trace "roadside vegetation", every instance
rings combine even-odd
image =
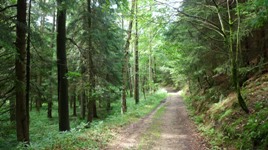
[[[268,87],[267,89],[268,81],[268,74],[266,73],[251,78],[245,82],[242,88],[242,94],[246,101],[248,105],[250,112],[249,114],[242,112],[237,102],[235,94],[236,93],[230,92],[225,96],[221,95],[216,103],[214,98],[213,100],[214,93],[217,93],[215,88],[210,89],[213,93],[208,92],[206,93],[198,92],[194,95],[189,96],[189,93],[185,93],[184,97],[189,109],[191,116],[197,125],[199,129],[207,139],[214,149],[219,149],[223,148],[232,149],[240,149],[247,150],[257,149],[264,150],[268,148],[268,116],[267,118],[268,110]]]
[[[51,119],[48,118],[41,112],[46,111],[46,106],[42,107],[39,114],[35,112],[31,114],[31,133],[36,133],[31,136],[31,145],[26,149],[37,149],[41,150],[44,149],[48,150],[65,149],[100,149],[106,146],[111,139],[115,138],[116,134],[120,128],[129,124],[136,122],[140,118],[144,117],[148,114],[160,104],[162,100],[164,100],[167,95],[164,91],[159,91],[154,94],[148,96],[145,101],[142,97],[140,103],[136,106],[135,101],[132,97],[127,99],[128,108],[128,112],[122,115],[120,111],[121,104],[120,101],[115,101],[112,105],[112,109],[108,115],[105,109],[99,109],[99,118],[95,120],[90,124],[90,129],[86,122],[81,120],[77,117],[69,117],[72,121],[71,128],[70,132],[58,132],[58,128],[57,123],[58,120],[56,106],[53,106],[55,114],[53,114],[55,117]],[[24,149],[22,144],[17,146],[15,141],[14,145],[10,145],[11,141],[14,140],[15,132],[10,128],[10,124],[6,124],[6,125],[0,133],[2,135],[0,139],[0,149]]]
[[[74,1],[62,0],[0,0],[0,129],[0,149],[23,149],[27,147],[31,149],[99,149],[106,145],[114,136],[118,128],[133,122],[152,111],[166,95],[164,94],[153,94],[162,86],[171,86],[181,90],[185,86],[185,98],[192,116],[202,132],[215,149],[268,149],[268,46],[268,0],[88,0],[78,0]],[[151,130],[155,134],[151,139],[158,138],[158,126],[153,126]],[[150,137],[145,137],[144,141],[150,141]]]
[[[181,89],[185,86],[185,99],[194,120],[199,128],[200,132],[207,136],[207,141],[211,144],[213,149],[219,149],[264,150],[268,149],[268,99],[267,95],[268,49],[267,38],[268,32],[267,28],[268,22],[268,4],[266,0],[247,0],[243,1],[235,0],[213,0],[209,1],[199,0],[184,0],[180,8],[174,8],[179,16],[176,21],[170,24],[165,35],[165,45],[163,45],[164,52],[168,60],[164,69],[171,76],[165,76],[165,82],[172,84]]]

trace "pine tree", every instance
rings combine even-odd
[[[27,9],[26,0],[18,0],[17,3],[17,16],[16,33],[17,37],[16,38],[16,46],[18,55],[16,57],[15,67],[16,77],[16,82],[15,86],[16,92],[16,120],[17,136],[17,140],[23,142],[25,142],[29,144],[30,141],[29,136],[29,109],[27,109],[26,96],[25,88],[26,86],[26,75],[25,77],[26,69],[25,63],[26,55],[26,11]]]
[[[66,49],[66,10],[65,1],[63,0],[57,0],[58,5],[57,18],[57,52],[58,80],[58,97],[59,125],[59,131],[66,131],[70,130],[69,116],[68,97],[68,83],[67,76],[66,76],[68,71],[67,70]]]

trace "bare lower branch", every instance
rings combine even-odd
[[[225,33],[222,31],[221,27],[217,27],[219,26],[214,23],[206,19],[199,16],[189,15],[191,14],[185,13],[186,12],[180,10],[179,8],[175,8],[175,7],[170,5],[166,3],[160,2],[156,0],[156,2],[158,2],[159,3],[170,7],[177,11],[178,13],[183,15],[189,18],[191,18],[205,25],[210,26],[209,29],[211,29],[217,32],[218,33],[224,38],[226,37]]]
[[[13,7],[17,7],[17,4],[13,4],[15,5],[11,5],[4,8],[1,8],[0,12],[2,12],[8,9]]]
[[[68,40],[74,45],[76,46],[83,57],[86,58],[86,57],[83,53],[82,51],[86,51],[78,45],[72,38],[65,38]]]

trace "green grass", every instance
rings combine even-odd
[[[162,93],[158,92],[158,93],[148,96],[146,100],[141,99],[139,104],[135,106],[135,102],[133,98],[128,98],[127,100],[128,112],[122,115],[121,112],[121,104],[119,100],[112,104],[112,109],[109,115],[105,118],[100,117],[100,119],[96,120],[91,123],[90,128],[85,128],[86,122],[75,117],[70,117],[71,128],[71,132],[58,132],[58,124],[57,111],[56,106],[54,106],[53,113],[53,118],[49,120],[46,116],[46,107],[43,107],[38,114],[34,109],[31,113],[30,135],[31,143],[30,147],[26,148],[16,142],[15,127],[11,128],[9,123],[4,128],[10,133],[4,137],[0,137],[0,149],[10,149],[51,150],[55,150],[62,149],[66,150],[81,149],[100,149],[106,146],[109,141],[115,137],[116,133],[120,127],[130,124],[136,121],[140,118],[146,115],[156,108],[160,103],[167,95],[166,93]]]
[[[142,137],[138,146],[138,149],[142,150],[143,149],[151,149],[154,144],[155,146],[155,142],[160,138],[161,134],[161,129],[162,119],[158,119],[161,118],[166,110],[166,108],[165,106],[161,106],[154,115],[153,118],[152,123],[147,132],[143,133],[142,136]]]

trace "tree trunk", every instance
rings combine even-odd
[[[37,95],[35,100],[36,104],[36,109],[39,113],[41,106],[42,108],[42,95],[40,90],[38,90],[38,95]],[[42,72],[40,69],[37,74],[36,82],[37,82],[38,89],[41,89],[42,85]],[[40,25],[40,29],[41,33],[44,33],[45,26],[45,22],[46,14],[42,14],[41,16]],[[42,3],[45,3],[45,0],[41,0]],[[40,63],[39,65],[41,65]]]
[[[39,112],[42,104],[42,95],[40,90],[38,90],[38,95],[35,97],[36,107],[37,112]],[[38,87],[36,88],[40,88],[42,85],[42,83],[41,70],[38,75],[36,80]]]
[[[88,98],[87,109],[88,113],[87,111],[87,122],[89,123],[93,121],[93,102],[91,98]]]
[[[156,62],[156,58],[154,55],[153,59],[154,57],[153,61],[154,67],[152,71],[153,77],[152,75],[153,83],[157,82],[156,79],[156,67],[157,69]],[[157,86],[154,86],[153,91],[156,92],[157,88]]]
[[[93,116],[94,118],[98,118],[97,111],[96,100],[94,100],[93,103]]]
[[[265,30],[266,32],[266,28],[264,27],[263,27],[261,32],[262,40],[261,38],[261,43],[262,55],[265,62],[267,61],[267,47],[266,49],[267,45],[266,43],[267,39],[267,36]]]
[[[143,91],[144,100],[146,100],[146,76],[143,76],[142,85],[142,93]]]
[[[26,63],[26,112],[29,112],[30,94],[30,51],[31,35],[31,31],[30,27],[31,19],[31,4],[32,0],[29,1],[28,18],[28,34],[27,39],[26,58],[27,58]],[[29,119],[29,116],[28,117]]]
[[[106,102],[106,108],[107,112],[110,112],[111,108],[111,102],[109,93],[107,92],[109,94],[106,95],[105,93],[105,97],[104,95]]]
[[[127,112],[126,96],[127,84],[127,77],[128,65],[129,49],[129,48],[131,37],[133,22],[133,18],[135,6],[135,0],[132,0],[131,13],[131,19],[129,23],[127,37],[126,42],[124,48],[124,57],[122,69],[123,82],[122,89],[122,95],[121,104],[122,102],[121,108],[121,112],[123,113]]]
[[[18,141],[25,142],[26,142],[28,145],[30,141],[29,136],[29,111],[27,106],[25,89],[26,85],[25,65],[26,49],[26,29],[27,25],[26,20],[26,11],[27,7],[26,4],[26,0],[18,0],[17,3],[17,14],[16,35],[16,46],[17,52],[15,66],[16,79],[15,83],[16,97],[16,121],[17,139]]]
[[[74,97],[75,99],[73,99],[73,116],[77,116],[77,112],[76,109],[77,111],[76,106],[77,108],[76,103],[76,96]]]
[[[123,113],[127,112],[126,96],[128,94],[126,94],[127,78],[127,72],[126,74],[127,70],[127,66],[126,63],[128,60],[127,58],[128,52],[126,52],[124,58],[124,60],[122,70],[123,80],[122,91],[122,95],[121,104],[122,102],[121,107],[121,112]]]
[[[152,61],[152,38],[153,40],[152,35],[151,31],[152,32],[150,28],[149,35],[149,42],[150,40],[149,45],[149,65],[148,70],[149,76],[148,80],[149,84],[149,92],[150,94],[153,90],[152,91],[153,79],[153,72],[152,74],[153,69],[152,64],[153,66]],[[150,9],[151,11],[151,6]]]
[[[81,102],[80,109],[80,117],[81,119],[85,119],[86,107],[86,96],[85,91],[86,90],[82,89],[81,98],[80,102],[81,100],[80,104]]]
[[[53,64],[55,63],[52,63],[50,69],[50,88],[49,86],[50,90],[50,97],[48,99],[48,110],[47,114],[48,118],[52,118],[52,114],[53,98],[53,92],[54,94],[53,90],[54,92],[53,87],[53,82],[52,78],[53,74]],[[54,41],[54,35],[56,23],[56,13],[54,9],[53,16],[52,31],[53,35],[52,37],[52,41]],[[51,48],[53,51],[54,47],[54,42],[52,42],[51,44]],[[53,58],[54,50],[52,53],[51,60],[53,60]]]
[[[93,97],[93,105],[92,103],[93,107],[92,105],[93,109],[93,118],[98,118],[97,111],[96,99],[97,99],[96,95],[94,96]],[[93,88],[93,93],[96,93],[95,86],[96,88],[96,77],[94,77],[93,80],[93,86],[92,84]]]
[[[236,0],[238,17],[238,22],[236,42],[236,51],[233,51],[233,26],[232,26],[233,24],[230,12],[229,1],[230,0],[227,0],[227,5],[229,21],[229,35],[230,33],[229,40],[229,51],[231,62],[232,81],[236,91],[238,102],[241,108],[247,113],[249,113],[249,110],[241,94],[241,91],[239,83],[238,72],[238,65],[239,45],[239,41],[240,23],[240,17],[238,5],[238,1]]]
[[[132,83],[132,79],[131,75],[132,77],[131,70],[131,66],[129,63],[127,71],[128,85],[130,97],[133,97],[133,91]]]
[[[110,112],[111,108],[111,102],[110,97],[110,93],[112,93],[110,87],[109,89],[108,87],[109,91],[105,91],[103,95],[103,97],[106,102],[106,108],[107,112]],[[109,74],[106,74],[106,80],[110,79],[109,78]]]
[[[72,107],[73,109],[73,95],[76,93],[73,92],[73,88],[70,88],[71,94],[69,101],[70,105],[69,104],[71,110]]]
[[[76,107],[76,85],[74,85],[73,90],[72,98],[70,99],[72,99],[73,107],[73,116],[77,116]]]
[[[58,103],[59,123],[59,131],[69,131],[70,129],[69,117],[68,96],[68,81],[66,76],[67,70],[66,49],[66,9],[64,3],[67,1],[63,0],[57,0],[58,5],[57,22],[57,57],[58,77]]]
[[[135,68],[135,71],[134,76],[135,74],[134,90],[134,95],[135,103],[138,104],[139,102],[139,60],[138,45],[138,16],[137,18],[138,12],[138,0],[135,1],[136,11],[135,20],[136,24],[135,29],[136,30],[135,37],[135,66],[134,64]]]
[[[87,5],[88,17],[88,28],[87,30],[89,31],[88,38],[88,72],[89,76],[88,78],[89,84],[88,101],[87,105],[88,111],[87,118],[87,122],[92,122],[93,120],[93,110],[94,100],[93,96],[94,88],[94,77],[93,57],[92,37],[91,35],[92,25],[91,16],[92,18],[91,7],[91,0],[87,0]]]

